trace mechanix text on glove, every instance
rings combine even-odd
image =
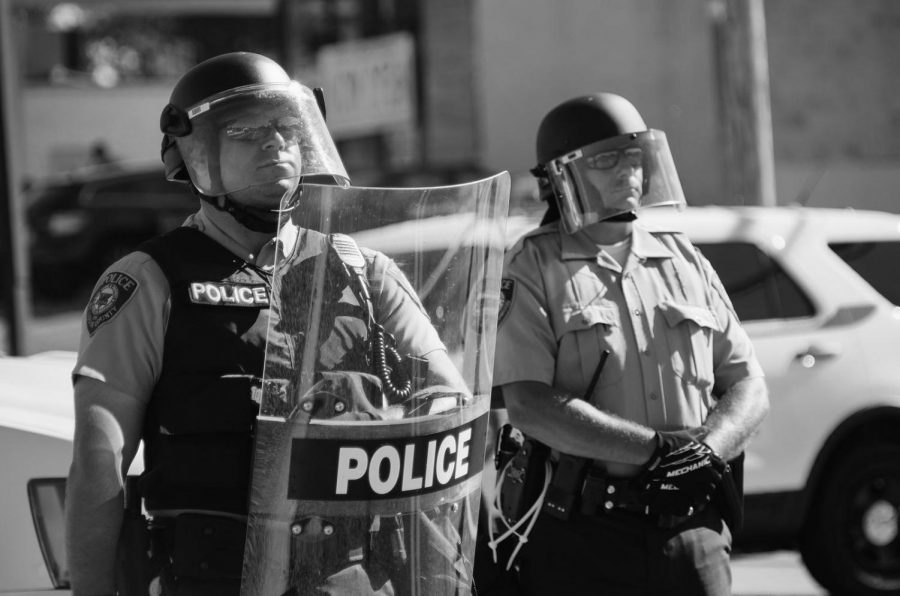
[[[725,473],[727,464],[709,447],[705,444],[680,434],[660,431],[657,435],[658,446],[639,481],[647,496],[647,511],[649,515],[660,516],[685,517],[699,512],[710,502]]]

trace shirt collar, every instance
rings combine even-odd
[[[200,210],[189,217],[184,225],[197,228],[244,261],[259,267],[270,268],[274,263],[275,258],[274,251],[276,243],[283,248],[283,256],[290,254],[298,240],[300,228],[291,220],[281,226],[275,238],[271,233],[252,231],[243,226],[229,214],[202,201]]]
[[[637,220],[632,223],[631,244],[631,253],[640,260],[651,258],[673,258],[673,253]],[[583,233],[566,234],[560,225],[559,230],[561,241],[562,260],[595,260],[602,251],[593,240]]]
[[[653,235],[649,229],[645,227],[636,220],[633,227],[632,246],[632,251],[635,256],[642,260],[652,258],[670,258],[674,257],[672,251]]]

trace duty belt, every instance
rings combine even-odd
[[[623,510],[635,513],[645,514],[647,509],[646,502],[646,494],[641,490],[635,487],[632,479],[614,478],[609,476],[602,470],[593,466],[588,469],[581,488],[579,513],[586,516],[594,516],[617,509]]]
[[[577,495],[577,506],[580,514],[587,517],[597,517],[617,511],[623,511],[638,515],[644,518],[650,523],[662,529],[669,529],[680,525],[692,516],[651,515],[648,510],[647,493],[634,483],[634,479],[610,477],[603,468],[591,465],[587,469]]]

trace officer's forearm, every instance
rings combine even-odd
[[[87,469],[75,461],[70,472],[67,488],[66,505],[66,545],[73,596],[91,596],[115,593],[115,559],[123,512],[122,488],[110,494],[109,481],[99,480]]]
[[[511,422],[526,434],[558,450],[573,455],[639,465],[648,462],[656,446],[655,432],[648,427],[619,418],[594,407],[585,401],[563,393],[539,382],[518,382],[503,386],[503,394]]]
[[[442,385],[448,387],[461,393],[468,394],[469,390],[462,376],[454,365],[445,351],[441,350],[435,350],[426,355],[426,359],[428,362],[428,373],[427,384],[431,386],[434,385]]]
[[[704,441],[723,458],[727,460],[734,458],[744,450],[752,435],[762,422],[769,410],[768,394],[764,378],[748,378],[735,384],[721,397],[703,425]]]

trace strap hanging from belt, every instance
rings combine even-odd
[[[490,523],[488,529],[490,539],[488,545],[492,552],[493,560],[497,564],[497,546],[511,536],[518,537],[518,542],[510,556],[505,569],[510,570],[522,546],[528,541],[528,537],[542,509],[544,499],[551,482],[553,473],[551,464],[548,459],[545,463],[544,483],[541,491],[532,506],[511,526],[504,516],[500,516],[507,529],[501,534],[495,538],[492,525]],[[494,508],[501,510],[500,497],[505,476],[512,462],[510,460],[498,474],[498,478],[495,488]],[[521,534],[517,532],[523,525],[527,526]]]

